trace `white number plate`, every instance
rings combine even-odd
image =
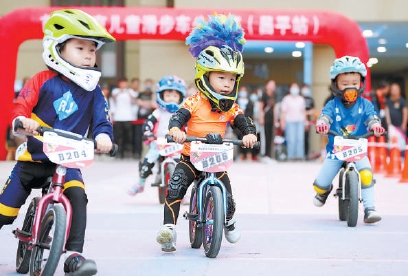
[[[198,170],[202,171],[211,172],[215,172],[226,171],[230,166],[233,162],[233,145],[229,143],[218,145],[210,144],[206,144],[199,142],[191,142],[190,159],[193,164]]]
[[[54,163],[63,165],[70,168],[83,168],[88,166],[93,163],[94,157],[94,143],[89,140],[76,140],[61,136],[54,132],[46,131],[43,136],[43,150],[47,157]]]
[[[340,160],[351,162],[355,162],[360,160],[366,156],[367,152],[368,143],[367,139],[361,138],[357,140],[351,139],[345,139],[340,136],[335,136],[334,139],[333,151],[336,157]]]

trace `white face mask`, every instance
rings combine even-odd
[[[307,97],[311,97],[311,90],[308,88],[303,88],[301,91],[301,93],[302,95]]]
[[[247,92],[245,91],[241,91],[238,93],[238,97],[241,98],[247,98]]]
[[[256,102],[258,100],[258,96],[256,94],[252,94],[250,97],[250,99],[252,102]]]
[[[290,93],[293,95],[298,95],[300,92],[299,88],[295,87],[293,87],[290,89]]]

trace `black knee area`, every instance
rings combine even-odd
[[[142,178],[147,178],[151,173],[152,175],[152,168],[154,167],[154,163],[149,163],[146,158],[145,160],[144,158],[143,162],[139,162],[139,176]]]
[[[0,216],[0,230],[3,225],[9,225],[13,223],[16,218],[17,217],[12,217],[1,215]]]
[[[183,198],[186,192],[189,185],[188,180],[188,178],[183,169],[177,168],[174,172],[170,180],[168,188],[168,198],[174,200]]]
[[[228,192],[227,199],[228,203],[227,210],[227,219],[228,219],[232,218],[234,214],[236,209],[235,206],[235,202],[231,194],[229,193]]]

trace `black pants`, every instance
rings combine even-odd
[[[201,175],[201,172],[196,169],[190,161],[189,156],[181,155],[181,161],[176,165],[175,170],[170,180],[168,190],[168,194],[165,201],[164,208],[164,224],[176,224],[178,217],[180,209],[180,204],[188,188],[191,184],[197,177]],[[220,172],[216,174],[217,178],[221,180],[225,186],[228,193],[228,209],[227,218],[231,218],[234,214],[235,210],[235,202],[233,201],[230,180],[227,172]]]
[[[117,155],[120,159],[125,157],[125,153],[129,153],[129,154],[133,152],[133,135],[132,122],[130,121],[115,121],[113,125],[114,133],[114,138],[116,143],[119,146]]]

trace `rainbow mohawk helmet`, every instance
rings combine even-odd
[[[186,39],[186,45],[190,45],[189,51],[193,57],[197,59],[195,67],[195,82],[198,89],[208,97],[214,110],[226,111],[230,110],[237,98],[239,83],[244,73],[244,64],[242,56],[243,46],[245,42],[243,29],[238,23],[233,15],[214,14],[213,16],[208,16],[208,19],[199,19],[197,24]],[[228,95],[223,95],[216,93],[209,83],[208,73],[213,71],[229,72],[237,75],[235,86],[232,93]]]

